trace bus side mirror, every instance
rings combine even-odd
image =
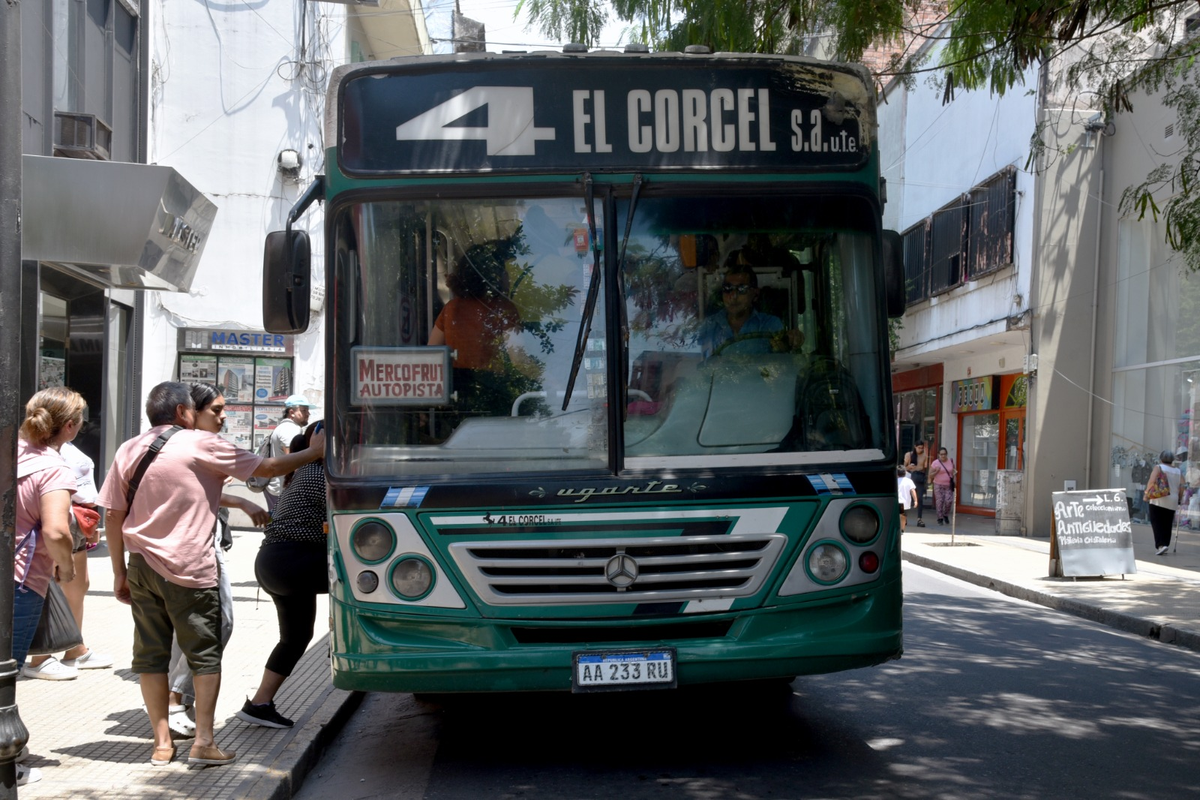
[[[888,318],[898,318],[904,315],[906,307],[906,300],[903,240],[899,232],[883,230],[882,249],[887,312]]]
[[[263,272],[263,326],[268,333],[295,334],[304,332],[308,328],[310,309],[310,280],[311,260],[309,235],[303,231],[276,231],[268,234],[266,239]]]

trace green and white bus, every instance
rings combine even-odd
[[[309,237],[291,226],[314,199],[323,200],[332,671],[338,688],[388,691],[633,690],[824,673],[872,665],[899,657],[902,649],[901,569],[887,324],[903,311],[903,279],[895,235],[883,231],[874,92],[865,69],[802,58],[711,53],[575,52],[430,56],[340,67],[328,88],[325,171],[266,244],[264,327],[293,334],[307,328],[310,304]]]

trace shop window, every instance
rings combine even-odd
[[[1015,220],[1015,201],[1016,171],[1011,166],[970,191],[967,239],[966,277],[969,281],[1013,264],[1013,236]]]
[[[253,450],[268,436],[282,417],[285,399],[294,392],[293,358],[241,355],[185,354],[179,356],[179,380],[186,383],[210,383],[220,388],[226,399],[226,423],[221,435],[237,446]]]

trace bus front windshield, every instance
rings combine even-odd
[[[396,200],[347,205],[334,218],[331,311],[334,322],[335,409],[329,464],[335,475],[445,475],[772,465],[810,466],[884,459],[886,446],[886,350],[872,211],[867,201],[845,195],[645,197],[633,207],[621,199],[610,219],[597,199],[594,237],[583,198]]]

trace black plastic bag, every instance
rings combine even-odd
[[[39,623],[28,651],[29,655],[45,655],[59,653],[83,644],[82,635],[64,593],[56,581],[51,580],[48,588]]]

